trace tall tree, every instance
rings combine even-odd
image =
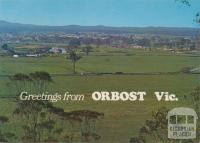
[[[75,51],[71,51],[69,54],[69,60],[70,58],[73,64],[73,72],[75,75],[76,71],[76,62],[80,60],[82,57],[78,55]]]
[[[196,44],[195,48],[198,50],[200,50],[200,32],[198,29],[198,33],[196,37],[196,41],[195,46]],[[191,6],[191,0],[175,0],[178,1],[188,6]],[[200,24],[200,12],[197,12],[194,20],[197,24]]]
[[[191,6],[190,1],[191,0],[176,0],[174,1],[179,1],[184,4],[188,6]]]
[[[200,23],[200,14],[199,11],[196,15],[196,17],[195,21],[198,23]]]
[[[27,142],[36,142],[45,141],[46,139],[43,135],[43,131],[48,130],[54,128],[54,121],[51,120],[50,117],[47,117],[49,113],[47,108],[51,108],[49,101],[35,100],[29,99],[31,100],[17,100],[17,106],[14,112],[13,111],[14,115],[19,115],[19,117],[23,117],[20,119],[23,121],[22,126],[23,131],[23,135],[21,138],[22,141]],[[13,83],[19,88],[17,89],[22,91],[21,92],[25,90],[25,85],[28,83],[25,81],[30,81],[30,84],[32,84],[36,93],[40,93],[44,92],[48,83],[52,81],[51,76],[46,72],[36,72],[28,75],[24,74],[17,74],[10,78],[13,82],[13,80],[17,82],[18,83]],[[47,132],[50,133],[52,132]]]

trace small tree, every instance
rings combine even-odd
[[[46,89],[49,83],[52,82],[52,79],[49,73],[42,71],[36,71],[38,72],[30,73],[29,75],[21,73],[18,73],[14,75],[9,77],[12,83],[16,88],[17,90],[17,94],[18,94],[23,91],[27,91],[28,90],[33,92],[33,90],[37,91],[39,93],[45,92]]]
[[[97,120],[98,120],[105,116],[104,115],[103,113],[95,112],[97,111],[83,110],[78,110],[74,111],[67,113],[68,120],[72,123],[72,126],[74,126],[73,123],[73,121],[78,121],[80,127],[80,131],[82,136],[82,140],[87,142],[92,140],[92,139],[96,140],[100,139],[100,137],[97,133],[96,135],[96,124]]]
[[[6,44],[4,44],[0,47],[4,50],[8,50],[8,45]]]
[[[140,139],[142,138],[136,137],[134,137],[130,139],[129,143],[145,143],[144,140]]]
[[[36,91],[40,93],[45,92],[45,91],[47,88],[48,84],[52,82],[53,81],[49,73],[48,72],[40,71],[36,71],[38,72],[30,73],[29,76],[34,86],[35,90]]]
[[[0,129],[0,142],[7,142],[12,140],[12,138],[15,138],[16,140],[16,138],[15,134],[8,132],[4,133],[6,132],[2,132]],[[0,116],[0,126],[1,126],[9,121],[8,117],[4,116]]]
[[[7,51],[8,56],[9,55],[14,55],[15,53],[15,52],[14,48],[10,47],[6,44],[4,44],[0,47],[4,50]]]
[[[192,91],[191,96],[187,97],[186,95],[185,97],[186,101],[190,101],[194,108],[196,112],[198,117],[200,117],[200,86],[198,87],[197,87]],[[198,120],[197,123],[197,141],[199,141],[200,137],[200,120]]]
[[[50,113],[58,115],[64,121],[71,124],[71,129],[70,134],[72,135],[68,136],[68,140],[72,141],[73,143],[74,135],[77,134],[81,135],[81,137],[83,141],[87,141],[96,140],[100,139],[100,137],[97,133],[96,135],[96,124],[98,120],[104,117],[104,113],[96,112],[97,111],[83,110],[77,110],[69,112],[65,112],[62,108],[51,106],[50,105],[49,111]],[[68,131],[69,133],[69,130]]]
[[[86,53],[86,55],[90,55],[88,54],[92,51],[92,47],[90,46],[87,46],[83,47],[82,51]]]
[[[167,119],[166,119],[168,111],[165,107],[162,108],[158,109],[158,111],[153,112],[152,115],[152,119],[150,119],[146,120],[145,125],[141,128],[139,132],[139,136],[135,138],[131,138],[130,143],[146,143],[147,138],[148,140],[150,139],[156,142],[157,143],[168,143],[170,142],[167,137]]]
[[[47,123],[48,125],[53,122],[48,123],[46,118],[43,118],[48,115],[47,109],[48,101],[40,101],[28,100],[20,101],[22,100],[17,100],[17,106],[14,112],[14,115],[20,115],[21,118],[22,116],[23,124],[22,128],[24,132],[22,138],[20,138],[24,141],[29,142],[37,142],[41,141],[41,137],[44,130],[50,126],[45,126]],[[30,87],[35,87],[32,90],[34,89],[36,93],[41,93],[45,91],[47,86],[49,82],[52,82],[51,76],[46,72],[33,72],[35,73],[30,73],[29,75],[18,73],[20,74],[16,74],[9,79],[12,81],[14,81],[14,85],[18,88],[17,95],[20,91],[21,92],[26,90],[27,80],[30,84]]]
[[[14,112],[14,115],[18,115],[20,118],[20,119],[22,122],[23,135],[21,136],[21,140],[25,142],[58,142],[59,139],[60,141],[60,137],[56,138],[56,135],[58,135],[58,130],[60,130],[59,133],[60,133],[63,131],[59,128],[55,128],[57,127],[56,125],[60,120],[61,122],[60,118],[57,118],[57,115],[53,114],[50,112],[51,108],[55,108],[54,107],[51,103],[47,101],[27,100],[24,101],[18,101],[17,107]]]
[[[18,94],[21,92],[23,91],[21,90],[26,90],[27,88],[27,86],[31,81],[30,77],[27,75],[22,73],[18,73],[14,75],[9,77],[9,79],[10,79],[13,84],[14,82],[14,85],[17,91],[17,95]]]
[[[69,54],[69,60],[70,58],[73,64],[73,72],[75,75],[76,71],[76,62],[80,60],[81,58],[82,57],[78,55],[75,51],[71,51]]]

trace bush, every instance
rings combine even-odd
[[[137,137],[134,137],[130,139],[129,143],[145,143],[143,140]]]
[[[185,73],[191,73],[191,68],[189,67],[185,67],[183,68],[182,68],[180,72]]]

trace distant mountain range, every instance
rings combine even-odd
[[[0,20],[0,33],[15,33],[34,32],[64,32],[69,33],[88,32],[97,32],[115,34],[125,33],[140,34],[150,34],[163,35],[182,36],[195,36],[197,33],[198,29],[196,28],[186,28],[166,27],[119,27],[99,26],[81,26],[77,25],[59,26],[46,26],[27,24],[13,23],[5,21]]]

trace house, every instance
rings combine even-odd
[[[61,49],[61,54],[66,54],[67,52],[65,48],[61,48],[60,51]]]
[[[55,54],[59,53],[59,49],[57,47],[53,47],[48,51],[54,53]]]
[[[48,51],[53,53],[56,54],[60,54],[58,53],[62,54],[66,54],[67,52],[65,48],[53,47]]]

